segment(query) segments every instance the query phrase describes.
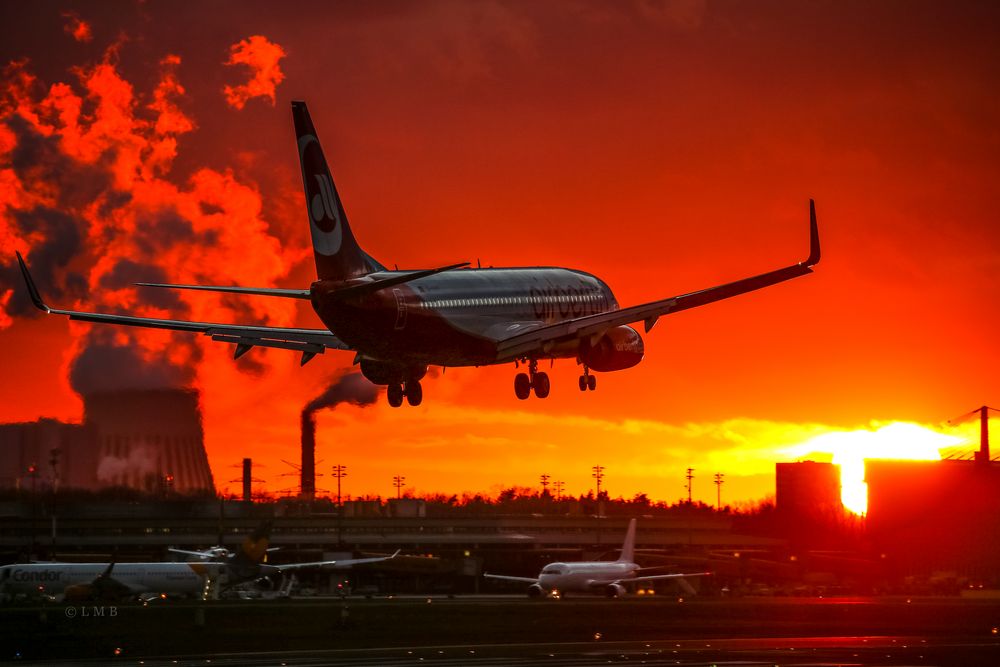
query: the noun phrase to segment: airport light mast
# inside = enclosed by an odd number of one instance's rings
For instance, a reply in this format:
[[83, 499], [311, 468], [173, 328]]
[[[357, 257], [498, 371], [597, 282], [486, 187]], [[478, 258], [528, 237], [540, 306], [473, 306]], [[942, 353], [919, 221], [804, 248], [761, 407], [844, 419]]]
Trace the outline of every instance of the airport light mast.
[[564, 489], [564, 481], [558, 480], [553, 482], [553, 486], [555, 493], [556, 500], [560, 500], [562, 492]]
[[393, 476], [393, 483], [397, 491], [397, 499], [401, 499], [401, 489], [405, 481], [405, 477], [400, 475]]
[[714, 478], [714, 483], [717, 487], [717, 510], [721, 512], [721, 487], [724, 482], [724, 473], [715, 473]]
[[347, 476], [347, 466], [339, 464], [332, 467], [333, 475], [337, 480], [337, 506], [342, 508], [341, 495], [341, 482], [342, 478]]
[[541, 474], [540, 477], [540, 483], [543, 489], [542, 493], [543, 495], [547, 494], [550, 477], [550, 475], [546, 474]]
[[694, 469], [688, 467], [686, 477], [687, 481], [688, 503], [689, 505], [692, 504], [692, 481], [695, 476], [693, 475]]
[[592, 466], [592, 475], [596, 480], [596, 497], [599, 501], [601, 493], [601, 483], [604, 476], [604, 466], [598, 465]]

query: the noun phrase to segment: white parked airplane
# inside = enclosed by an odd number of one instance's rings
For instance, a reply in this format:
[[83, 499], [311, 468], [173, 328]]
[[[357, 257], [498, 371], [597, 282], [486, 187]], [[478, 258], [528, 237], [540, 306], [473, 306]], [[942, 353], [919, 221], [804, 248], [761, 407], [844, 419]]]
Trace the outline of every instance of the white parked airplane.
[[567, 592], [603, 593], [610, 598], [622, 597], [627, 593], [626, 585], [657, 580], [673, 579], [681, 581], [688, 577], [707, 576], [709, 572], [678, 574], [639, 575], [640, 571], [659, 568], [642, 568], [634, 562], [636, 519], [632, 518], [619, 556], [617, 561], [556, 562], [547, 564], [537, 578], [484, 574], [485, 578], [525, 583], [529, 584], [527, 591], [528, 597], [539, 597], [550, 594], [563, 594]]

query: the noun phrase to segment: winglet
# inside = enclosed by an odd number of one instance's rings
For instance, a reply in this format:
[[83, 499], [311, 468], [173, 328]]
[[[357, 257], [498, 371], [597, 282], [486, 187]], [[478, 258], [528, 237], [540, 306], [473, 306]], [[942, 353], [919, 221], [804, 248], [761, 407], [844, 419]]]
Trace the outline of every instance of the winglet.
[[810, 254], [803, 264], [808, 267], [814, 266], [819, 263], [821, 256], [818, 226], [816, 217], [814, 200], [810, 198]]
[[44, 303], [23, 259], [19, 251], [15, 251], [21, 271], [27, 287], [31, 299], [35, 307], [48, 313], [52, 310]]

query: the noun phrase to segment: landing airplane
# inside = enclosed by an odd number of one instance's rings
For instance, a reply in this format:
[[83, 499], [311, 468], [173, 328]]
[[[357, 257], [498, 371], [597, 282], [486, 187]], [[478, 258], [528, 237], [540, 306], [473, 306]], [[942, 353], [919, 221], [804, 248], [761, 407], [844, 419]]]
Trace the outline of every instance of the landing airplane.
[[686, 583], [685, 578], [711, 575], [707, 572], [682, 574], [639, 575], [642, 570], [659, 568], [642, 568], [634, 562], [636, 519], [630, 521], [619, 559], [614, 561], [555, 562], [545, 565], [538, 577], [534, 578], [500, 575], [484, 574], [484, 578], [528, 584], [527, 593], [529, 597], [540, 597], [544, 595], [560, 595], [568, 592], [603, 593], [610, 598], [623, 597], [627, 592], [626, 586], [649, 581], [673, 579]]
[[584, 368], [579, 380], [580, 391], [596, 390], [596, 378], [590, 371], [607, 372], [633, 367], [644, 358], [644, 340], [632, 325], [641, 322], [647, 334], [662, 316], [718, 301], [811, 273], [821, 256], [814, 202], [810, 199], [810, 254], [804, 262], [715, 287], [621, 309], [608, 284], [588, 273], [564, 268], [543, 267], [471, 269], [466, 262], [422, 270], [388, 270], [360, 247], [353, 234], [304, 101], [295, 101], [292, 109], [318, 280], [306, 289], [137, 283], [148, 287], [195, 290], [308, 300], [326, 329], [301, 329], [182, 321], [54, 309], [44, 303], [19, 252], [17, 258], [34, 305], [43, 311], [81, 321], [198, 332], [234, 346], [236, 359], [258, 346], [300, 351], [302, 365], [328, 349], [352, 351], [363, 375], [375, 384], [386, 385], [389, 405], [419, 405], [424, 395], [420, 381], [430, 366], [479, 366], [510, 363], [527, 368], [514, 376], [514, 392], [518, 399], [549, 396], [549, 375], [537, 369], [539, 360], [574, 359]]

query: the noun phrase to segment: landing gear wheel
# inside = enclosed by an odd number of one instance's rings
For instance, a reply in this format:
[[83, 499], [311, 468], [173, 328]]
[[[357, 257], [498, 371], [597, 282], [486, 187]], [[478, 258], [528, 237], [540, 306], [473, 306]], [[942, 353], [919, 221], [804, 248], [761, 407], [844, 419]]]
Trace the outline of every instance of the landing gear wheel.
[[422, 392], [422, 387], [419, 381], [411, 380], [406, 383], [405, 392], [406, 400], [410, 406], [418, 406], [421, 404], [423, 395]]
[[515, 376], [514, 383], [514, 389], [516, 397], [520, 400], [525, 400], [530, 396], [532, 383], [527, 374], [523, 373], [520, 373]]
[[581, 392], [588, 390], [588, 376], [581, 375], [579, 378], [579, 388]]
[[591, 391], [596, 390], [597, 380], [596, 376], [592, 375], [588, 375], [586, 380], [587, 388]]
[[387, 388], [387, 398], [390, 406], [396, 408], [401, 406], [403, 401], [403, 387], [399, 384], [389, 384]]
[[531, 384], [535, 394], [540, 399], [544, 399], [549, 395], [550, 387], [550, 382], [547, 374], [543, 372], [540, 372], [535, 374], [534, 378]]

